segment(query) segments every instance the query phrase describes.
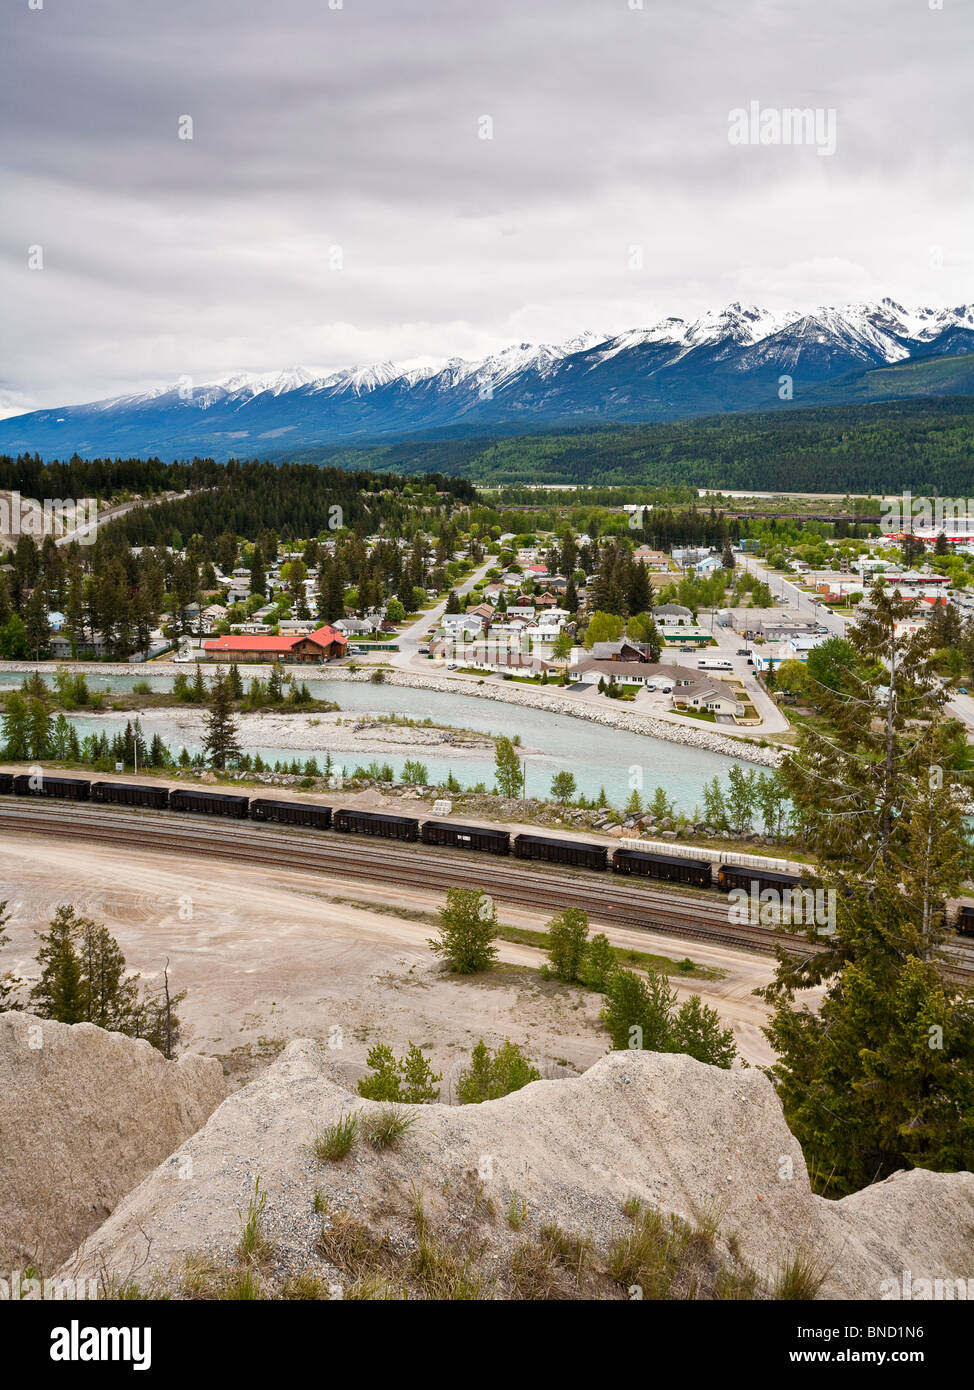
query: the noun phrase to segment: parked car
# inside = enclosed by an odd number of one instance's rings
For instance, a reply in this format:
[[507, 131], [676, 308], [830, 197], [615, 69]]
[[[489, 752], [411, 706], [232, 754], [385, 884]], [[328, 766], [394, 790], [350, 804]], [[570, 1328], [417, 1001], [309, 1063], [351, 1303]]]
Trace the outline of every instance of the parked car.
[[674, 687], [672, 683], [665, 681], [659, 681], [657, 682], [650, 682], [646, 684], [645, 689], [654, 692], [658, 691], [667, 694], [672, 693]]
[[195, 659], [191, 652], [182, 652], [173, 657], [173, 662], [176, 664], [184, 664], [193, 662]]
[[364, 648], [358, 645], [350, 646], [348, 650], [350, 655], [364, 654]]
[[744, 656], [746, 657], [750, 655], [750, 652], [748, 648], [743, 648], [741, 649], [737, 649], [736, 654], [738, 656]]
[[447, 670], [454, 670], [458, 669], [458, 664], [455, 662], [449, 662], [445, 665]]

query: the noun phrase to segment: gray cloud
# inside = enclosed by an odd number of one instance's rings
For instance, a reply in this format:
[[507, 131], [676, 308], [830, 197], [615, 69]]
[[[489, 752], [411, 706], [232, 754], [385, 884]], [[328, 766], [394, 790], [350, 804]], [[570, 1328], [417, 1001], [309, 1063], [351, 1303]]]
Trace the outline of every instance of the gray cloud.
[[[948, 303], [971, 299], [972, 147], [968, 69], [974, 26], [968, 6], [948, 0], [940, 11], [920, 0], [670, 0], [524, 0], [347, 0], [335, 11], [323, 0], [85, 0], [44, 0], [44, 9], [11, 12], [2, 64], [4, 221], [0, 261], [0, 402], [9, 410], [89, 399], [189, 374], [200, 381], [237, 369], [263, 370], [299, 362], [328, 370], [359, 361], [483, 354], [515, 339], [560, 340], [588, 327], [611, 331], [745, 297], [780, 308], [892, 295], [904, 301]], [[755, 100], [763, 105], [835, 108], [837, 151], [824, 159], [809, 147], [732, 147], [727, 137], [729, 111]], [[28, 246], [43, 246], [44, 270], [27, 270]], [[193, 117], [193, 141], [176, 138], [180, 116]], [[492, 117], [494, 139], [478, 139], [478, 120]], [[643, 248], [643, 270], [629, 269], [632, 245]], [[329, 268], [338, 245], [344, 268]]]

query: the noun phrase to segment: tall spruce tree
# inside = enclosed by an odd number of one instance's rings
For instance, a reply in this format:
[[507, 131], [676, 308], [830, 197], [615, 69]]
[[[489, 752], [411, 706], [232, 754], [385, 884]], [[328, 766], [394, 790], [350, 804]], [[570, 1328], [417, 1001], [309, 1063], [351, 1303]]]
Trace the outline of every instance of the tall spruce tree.
[[204, 748], [207, 761], [214, 769], [223, 770], [239, 761], [242, 753], [238, 738], [236, 722], [233, 711], [233, 696], [224, 671], [219, 670], [211, 687], [204, 742]]
[[[775, 1008], [766, 1032], [778, 1055], [772, 1071], [790, 1126], [802, 1144], [816, 1186], [835, 1195], [850, 1192], [910, 1165], [950, 1169], [974, 1164], [974, 1000], [945, 981], [940, 958], [946, 900], [957, 895], [972, 866], [959, 789], [951, 768], [957, 744], [933, 678], [930, 635], [901, 626], [911, 605], [877, 590], [848, 636], [857, 656], [836, 684], [814, 683], [822, 726], [803, 726], [797, 748], [782, 770], [804, 842], [819, 858], [819, 882], [831, 895], [835, 925], [807, 924], [806, 933], [820, 949], [801, 962], [779, 950], [776, 977], [763, 993]], [[827, 987], [818, 1010], [796, 1005], [796, 990], [819, 983]]]
[[40, 967], [40, 977], [30, 991], [31, 1011], [43, 1018], [69, 1024], [85, 1021], [85, 995], [75, 937], [78, 924], [75, 918], [74, 909], [68, 905], [59, 905], [46, 933], [41, 934], [37, 960]]

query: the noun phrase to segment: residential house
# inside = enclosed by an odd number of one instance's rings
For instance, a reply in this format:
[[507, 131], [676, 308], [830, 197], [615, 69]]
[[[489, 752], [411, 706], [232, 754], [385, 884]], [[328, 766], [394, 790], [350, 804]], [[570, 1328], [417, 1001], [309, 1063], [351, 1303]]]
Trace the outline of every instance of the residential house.
[[716, 570], [722, 568], [722, 560], [720, 556], [712, 555], [707, 555], [693, 566], [695, 574], [705, 577], [711, 574]]
[[615, 641], [594, 642], [590, 652], [591, 657], [596, 660], [602, 660], [624, 662], [636, 661], [645, 663], [649, 660], [646, 650], [642, 645], [629, 638], [622, 638]]
[[675, 604], [664, 604], [659, 606], [654, 610], [653, 615], [659, 626], [665, 628], [689, 626], [693, 626], [693, 615], [691, 609]]
[[624, 684], [643, 685], [665, 681], [676, 687], [687, 686], [699, 680], [699, 673], [675, 664], [651, 663], [644, 660], [620, 660], [597, 658], [587, 653], [577, 656], [574, 652], [568, 666], [570, 679], [596, 683], [600, 678], [608, 683], [617, 682]]
[[485, 625], [489, 625], [495, 616], [496, 611], [494, 607], [488, 604], [479, 604], [479, 605], [468, 607], [466, 611], [467, 616], [481, 618]]
[[672, 699], [674, 709], [687, 708], [695, 710], [705, 710], [715, 714], [743, 717], [744, 705], [737, 698], [733, 690], [723, 681], [711, 679], [699, 679], [691, 684], [682, 686], [673, 690]]

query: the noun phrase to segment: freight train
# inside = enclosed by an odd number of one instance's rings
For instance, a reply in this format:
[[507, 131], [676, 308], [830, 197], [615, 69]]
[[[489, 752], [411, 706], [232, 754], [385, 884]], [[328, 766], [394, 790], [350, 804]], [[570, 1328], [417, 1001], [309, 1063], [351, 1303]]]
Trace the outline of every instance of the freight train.
[[[0, 793], [172, 810], [312, 828], [466, 850], [599, 871], [605, 871], [726, 892], [739, 888], [749, 893], [802, 887], [800, 877], [759, 865], [736, 864], [622, 846], [610, 854], [608, 847], [579, 840], [524, 833], [513, 836], [501, 829], [386, 814], [350, 808], [331, 808], [310, 801], [256, 798], [189, 787], [174, 788], [31, 774], [0, 773]], [[974, 937], [974, 906], [960, 906], [955, 925], [960, 934]]]

